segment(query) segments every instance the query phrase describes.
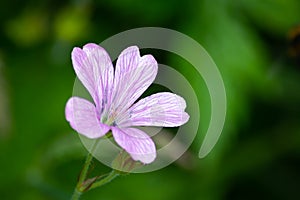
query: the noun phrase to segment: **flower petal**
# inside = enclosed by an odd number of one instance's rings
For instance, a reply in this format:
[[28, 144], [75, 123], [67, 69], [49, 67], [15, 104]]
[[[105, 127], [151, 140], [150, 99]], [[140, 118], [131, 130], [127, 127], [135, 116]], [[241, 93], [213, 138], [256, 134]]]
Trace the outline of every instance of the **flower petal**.
[[143, 163], [148, 164], [152, 162], [153, 162], [156, 157], [156, 150], [155, 145], [151, 138], [145, 133], [142, 131], [138, 129], [132, 128], [127, 128], [121, 129], [116, 127], [112, 127], [112, 133], [114, 138], [118, 145], [120, 145], [124, 150], [130, 154], [133, 159], [133, 160], [140, 161]]
[[174, 127], [179, 126], [187, 122], [190, 116], [185, 112], [186, 104], [185, 100], [181, 97], [175, 94], [167, 92], [160, 92], [162, 93], [157, 93], [140, 100], [127, 110], [127, 112], [120, 116], [116, 119], [116, 123], [119, 127], [140, 126], [153, 126], [170, 127]]
[[157, 72], [158, 66], [156, 61], [152, 55], [147, 55], [140, 57], [139, 49], [135, 46], [131, 46], [126, 49], [122, 52], [118, 58], [116, 65], [113, 95], [112, 109], [119, 114], [127, 110], [142, 94], [151, 84], [154, 80], [156, 76]]
[[66, 105], [65, 112], [66, 118], [70, 123], [71, 127], [79, 133], [91, 139], [98, 138], [104, 135], [109, 131], [110, 127], [106, 125], [99, 122], [99, 118], [97, 115], [96, 109], [94, 105], [88, 101], [84, 99], [77, 97], [73, 97], [68, 100], [68, 101]]
[[75, 72], [80, 80], [89, 92], [93, 99], [100, 113], [103, 109], [107, 108], [110, 101], [114, 75], [113, 72], [113, 66], [110, 58], [107, 52], [103, 48], [98, 45], [91, 43], [84, 45], [83, 49], [78, 48], [74, 48], [72, 52], [72, 60]]

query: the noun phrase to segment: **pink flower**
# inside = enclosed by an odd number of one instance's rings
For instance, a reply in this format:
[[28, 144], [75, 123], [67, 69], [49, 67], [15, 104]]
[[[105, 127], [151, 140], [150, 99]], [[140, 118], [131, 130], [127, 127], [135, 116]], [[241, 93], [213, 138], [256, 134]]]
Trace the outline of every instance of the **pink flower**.
[[188, 121], [189, 116], [184, 110], [186, 106], [185, 100], [178, 95], [167, 92], [163, 92], [154, 94], [138, 101], [137, 100], [155, 79], [158, 68], [157, 62], [152, 55], [145, 55], [141, 57], [137, 46], [128, 47], [120, 54], [116, 63], [115, 72], [109, 54], [101, 47], [95, 44], [90, 43], [85, 45], [82, 49], [75, 47], [72, 52], [72, 61], [74, 69], [78, 77], [90, 94], [94, 102], [94, 104], [80, 97], [71, 97], [66, 104], [66, 118], [70, 123], [71, 127], [81, 134], [89, 138], [94, 139], [102, 137], [111, 130], [113, 137], [117, 144], [125, 150], [135, 160], [147, 164], [153, 162], [156, 157], [156, 150], [155, 145], [151, 138], [144, 132], [134, 127], [137, 126], [150, 126], [173, 127], [180, 126]]

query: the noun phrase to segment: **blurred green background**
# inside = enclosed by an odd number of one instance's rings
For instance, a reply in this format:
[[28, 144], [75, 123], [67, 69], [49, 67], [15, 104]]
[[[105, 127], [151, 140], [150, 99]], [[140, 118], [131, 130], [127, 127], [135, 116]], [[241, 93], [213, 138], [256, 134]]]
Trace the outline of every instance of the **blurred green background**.
[[[129, 200], [148, 200], [201, 199], [205, 200], [232, 199], [300, 199], [300, 65], [288, 53], [289, 43], [287, 36], [289, 31], [300, 22], [300, 0], [217, 0], [213, 1], [205, 0], [194, 1], [164, 0], [141, 1], [137, 0], [109, 1], [76, 0], [70, 1], [27, 1], [13, 0], [0, 2], [0, 170], [0, 199], [11, 199], [34, 200], [69, 199], [77, 180], [86, 152], [77, 135], [69, 126], [64, 117], [64, 107], [67, 100], [71, 95], [75, 76], [71, 63], [70, 54], [74, 46], [82, 46], [88, 42], [99, 43], [111, 36], [125, 30], [138, 27], [151, 26], [170, 28], [188, 35], [196, 40], [205, 48], [215, 61], [224, 79], [228, 100], [228, 113], [223, 133], [215, 149], [204, 159], [198, 159], [197, 155], [210, 115], [210, 105], [207, 90], [201, 77], [195, 77], [191, 67], [185, 62], [176, 57], [165, 52], [157, 53], [158, 61], [164, 64], [173, 65], [186, 76], [197, 92], [199, 99], [202, 119], [198, 136], [189, 150], [190, 162], [183, 163], [177, 162], [161, 170], [145, 174], [135, 174], [117, 179], [108, 185], [85, 194], [82, 199]], [[108, 168], [95, 161], [95, 173], [108, 172]]]

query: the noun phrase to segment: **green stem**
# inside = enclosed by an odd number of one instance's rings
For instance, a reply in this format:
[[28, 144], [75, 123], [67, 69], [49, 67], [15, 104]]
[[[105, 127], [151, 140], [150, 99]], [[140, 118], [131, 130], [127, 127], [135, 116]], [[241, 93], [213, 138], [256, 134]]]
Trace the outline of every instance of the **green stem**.
[[76, 200], [80, 199], [80, 197], [82, 194], [82, 192], [79, 192], [76, 187], [75, 189], [72, 196], [71, 200]]
[[89, 188], [92, 189], [93, 189], [104, 185], [110, 182], [118, 176], [121, 175], [117, 172], [119, 171], [113, 170], [107, 175], [107, 176], [96, 182], [92, 184], [93, 185]]
[[[97, 182], [93, 182], [100, 177], [95, 177], [91, 179], [86, 180], [89, 170], [90, 165], [93, 158], [93, 157], [92, 153], [95, 151], [98, 144], [98, 143], [102, 138], [101, 138], [97, 140], [96, 140], [93, 145], [87, 156], [82, 170], [79, 176], [79, 178], [73, 193], [71, 200], [79, 200], [82, 194], [87, 191], [94, 188], [99, 187], [109, 182], [118, 176], [119, 174], [117, 171], [113, 170], [106, 176], [105, 176], [98, 181]], [[111, 131], [110, 133], [106, 134], [107, 135], [103, 138], [109, 139], [108, 138], [112, 137]], [[92, 181], [90, 182], [92, 183], [87, 185], [86, 183], [90, 183], [87, 181]]]
[[78, 200], [82, 194], [84, 192], [81, 189], [82, 184], [85, 180], [88, 173], [89, 167], [91, 162], [93, 158], [92, 153], [96, 148], [99, 140], [96, 140], [86, 158], [83, 168], [81, 172], [76, 186], [74, 190], [74, 192], [72, 196], [71, 200]]

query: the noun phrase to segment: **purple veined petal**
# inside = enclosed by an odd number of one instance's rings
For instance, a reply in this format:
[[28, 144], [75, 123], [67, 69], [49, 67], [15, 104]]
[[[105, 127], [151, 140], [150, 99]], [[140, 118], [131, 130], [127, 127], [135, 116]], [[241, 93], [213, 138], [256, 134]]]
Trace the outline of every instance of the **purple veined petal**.
[[139, 49], [135, 46], [131, 46], [122, 51], [122, 52], [118, 58], [116, 65], [114, 84], [113, 94], [112, 109], [119, 114], [123, 112], [129, 108], [142, 94], [153, 82], [157, 74], [158, 66], [156, 61], [152, 55], [145, 55], [142, 57], [140, 57]]
[[98, 45], [91, 43], [84, 45], [83, 50], [77, 47], [73, 49], [72, 54], [72, 61], [74, 69], [79, 79], [89, 92], [93, 99], [99, 112], [101, 113], [103, 109], [108, 109], [110, 101], [113, 84], [114, 74], [113, 75], [114, 69], [111, 60], [107, 52], [103, 48]]
[[152, 140], [147, 134], [140, 130], [135, 128], [127, 128], [121, 129], [116, 127], [112, 127], [112, 133], [115, 140], [117, 144], [121, 146], [126, 152], [130, 154], [133, 160], [140, 161], [145, 164], [148, 164], [154, 161], [156, 157], [156, 150], [154, 142]]
[[118, 117], [116, 121], [117, 126], [121, 127], [140, 126], [149, 126], [172, 127], [181, 126], [187, 122], [190, 116], [185, 112], [186, 104], [185, 100], [181, 97], [175, 94], [167, 92], [160, 92], [162, 93], [157, 93], [147, 97], [140, 100], [127, 110], [123, 115]]
[[90, 102], [84, 99], [77, 97], [73, 97], [68, 100], [68, 101], [66, 105], [65, 112], [66, 118], [69, 122], [72, 128], [78, 132], [79, 133], [87, 137], [92, 139], [101, 137], [107, 133], [110, 129], [110, 127], [105, 124], [100, 123], [97, 114], [95, 106]]

